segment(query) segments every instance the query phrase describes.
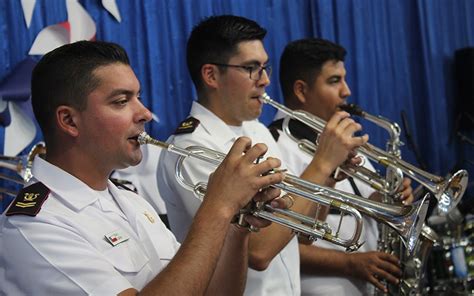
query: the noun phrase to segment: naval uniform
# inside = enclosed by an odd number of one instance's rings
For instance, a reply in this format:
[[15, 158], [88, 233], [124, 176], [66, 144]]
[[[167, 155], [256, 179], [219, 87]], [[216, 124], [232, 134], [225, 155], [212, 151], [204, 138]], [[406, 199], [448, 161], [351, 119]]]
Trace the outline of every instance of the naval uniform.
[[[274, 140], [266, 127], [256, 120], [243, 122], [242, 126], [238, 127], [227, 125], [217, 116], [197, 102], [193, 102], [190, 117], [180, 125], [174, 135], [169, 138], [168, 142], [183, 148], [195, 145], [205, 147], [222, 152], [227, 153], [237, 138], [241, 136], [246, 136], [252, 139], [252, 144], [264, 143], [269, 147], [266, 156], [271, 156], [281, 159], [281, 155]], [[245, 295], [300, 295], [299, 258], [299, 253], [297, 240], [295, 236], [288, 244], [272, 261], [267, 269], [261, 272], [249, 269], [246, 286]], [[160, 159], [160, 166], [157, 174], [159, 190], [165, 201], [171, 228], [180, 242], [185, 237], [194, 216], [201, 202], [193, 193], [179, 184], [175, 177], [175, 168], [177, 156], [169, 152], [162, 152]], [[207, 182], [210, 173], [217, 168], [197, 159], [185, 159], [184, 164], [183, 177], [194, 184], [198, 182]]]
[[[324, 296], [345, 295], [371, 295], [374, 288], [370, 283], [354, 278], [332, 277], [308, 275], [301, 273], [301, 287], [302, 295]], [[269, 127], [272, 134], [276, 140], [281, 152], [283, 156], [282, 162], [293, 172], [297, 175], [302, 173], [312, 160], [311, 156], [299, 148], [296, 142], [283, 132], [281, 127], [283, 119], [286, 115], [279, 110], [275, 116], [275, 120]], [[360, 252], [375, 251], [377, 248], [378, 230], [376, 221], [363, 215], [363, 229], [360, 241], [366, 241], [359, 250]], [[370, 186], [356, 179], [350, 180], [346, 179], [342, 181], [337, 182], [335, 188], [346, 192], [359, 195], [365, 197], [369, 197], [374, 191]], [[290, 120], [290, 129], [297, 138], [304, 138], [314, 142], [316, 139], [316, 134], [309, 128], [294, 120]], [[349, 237], [353, 233], [354, 225], [354, 220], [352, 216], [345, 216], [340, 231], [343, 237]], [[344, 251], [344, 248], [330, 243], [323, 240], [316, 240], [315, 245], [319, 247]], [[331, 225], [338, 225], [340, 216], [335, 214], [329, 214], [326, 221]], [[365, 160], [364, 167], [375, 170], [368, 160]]]
[[141, 162], [135, 166], [130, 166], [124, 169], [116, 170], [112, 175], [113, 178], [129, 181], [135, 188], [139, 195], [147, 200], [161, 216], [166, 214], [166, 209], [164, 200], [161, 198], [156, 181], [156, 172], [158, 165], [158, 160], [162, 149], [153, 145], [141, 145], [140, 148], [141, 148], [143, 157]]
[[164, 226], [155, 210], [143, 199], [131, 191], [119, 190], [113, 183], [109, 182], [105, 191], [95, 191], [78, 179], [59, 168], [38, 157], [34, 161], [32, 185], [25, 187], [9, 208], [0, 218], [0, 295], [114, 295], [129, 288], [140, 290], [166, 266], [179, 248], [179, 244], [172, 233]]

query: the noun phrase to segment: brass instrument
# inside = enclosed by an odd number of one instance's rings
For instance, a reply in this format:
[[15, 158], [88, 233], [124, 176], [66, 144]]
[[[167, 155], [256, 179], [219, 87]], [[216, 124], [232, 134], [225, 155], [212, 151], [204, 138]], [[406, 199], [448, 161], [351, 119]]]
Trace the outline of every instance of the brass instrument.
[[[358, 179], [367, 184], [375, 190], [388, 195], [394, 195], [403, 180], [403, 174], [400, 169], [394, 169], [392, 178], [394, 182], [388, 182], [377, 173], [372, 171], [361, 165], [358, 166], [353, 164], [345, 164], [337, 168], [341, 171], [348, 175]], [[282, 131], [292, 140], [297, 143], [299, 149], [311, 156], [315, 154], [318, 145], [306, 139], [299, 139], [294, 137], [289, 127], [291, 116], [286, 116], [283, 120], [282, 127]], [[295, 112], [304, 112], [302, 111], [292, 111]]]
[[[421, 295], [426, 281], [424, 276], [428, 257], [431, 251], [433, 244], [439, 239], [434, 230], [424, 224], [421, 233], [414, 250], [412, 253], [408, 253], [401, 243], [399, 237], [392, 231], [383, 225], [380, 227], [379, 240], [379, 251], [397, 255], [401, 261], [402, 275], [399, 285], [388, 285], [389, 293], [397, 295]], [[374, 116], [364, 111], [358, 106], [353, 104], [339, 106], [340, 108], [350, 113], [364, 118], [387, 130], [390, 136], [386, 146], [386, 152], [396, 158], [401, 158], [401, 152], [400, 147], [403, 143], [400, 140], [401, 129], [398, 124], [387, 119], [381, 116]], [[384, 195], [383, 202], [392, 204], [398, 202], [389, 196]], [[387, 167], [386, 180], [392, 182], [391, 166]], [[377, 290], [375, 295], [384, 295], [381, 291]]]
[[[466, 170], [459, 170], [448, 179], [428, 173], [368, 143], [357, 148], [356, 151], [386, 167], [391, 167], [395, 169], [400, 169], [402, 173], [417, 181], [434, 194], [438, 202], [438, 209], [445, 214], [455, 207], [462, 197], [467, 186], [468, 178], [468, 174]], [[262, 97], [263, 102], [269, 104], [288, 115], [292, 118], [312, 128], [317, 132], [322, 133], [327, 122], [305, 111], [298, 110], [294, 111], [281, 104], [274, 101], [265, 93]], [[379, 178], [376, 180], [372, 180], [372, 176], [367, 178], [371, 181], [375, 181], [380, 185], [385, 183], [387, 186], [380, 186], [380, 192], [388, 194], [392, 190], [399, 187], [388, 184], [384, 178]], [[351, 173], [348, 174], [359, 179], [361, 174], [352, 175]], [[377, 185], [371, 185], [377, 190]], [[355, 167], [356, 171], [360, 167]]]
[[[338, 237], [339, 230], [334, 234], [327, 224], [289, 210], [274, 209], [269, 205], [265, 205], [251, 209], [250, 214], [285, 226], [312, 239], [320, 238], [345, 247], [350, 251], [356, 250], [360, 246], [357, 242], [361, 234], [362, 220], [360, 212], [388, 225], [399, 234], [409, 250], [413, 250], [427, 212], [428, 203], [427, 196], [413, 204], [408, 206], [400, 205], [390, 206], [331, 188], [315, 184], [286, 173], [284, 181], [272, 186], [323, 205], [334, 207], [342, 211], [353, 215], [356, 220], [356, 229], [351, 239], [342, 239]], [[184, 149], [152, 138], [143, 131], [138, 138], [139, 144], [153, 144], [179, 155], [176, 165], [176, 177], [179, 183], [186, 188], [193, 191], [198, 197], [202, 198], [206, 190], [206, 184], [201, 182], [197, 184], [192, 184], [186, 181], [182, 172], [182, 165], [185, 158], [189, 157], [199, 159], [209, 164], [217, 166], [222, 162], [226, 155], [220, 152], [202, 147], [192, 146]], [[274, 215], [275, 212], [297, 220], [296, 222]], [[342, 215], [339, 226], [342, 221]]]
[[400, 284], [400, 290], [406, 295], [422, 295], [424, 291], [425, 285], [427, 280], [426, 275], [426, 268], [429, 256], [433, 246], [439, 239], [439, 237], [433, 229], [425, 225], [424, 224], [419, 239], [412, 254], [407, 256], [402, 263], [403, 274], [403, 278]]
[[43, 142], [40, 142], [33, 146], [27, 155], [17, 156], [8, 156], [0, 155], [0, 168], [5, 168], [13, 171], [19, 175], [21, 179], [10, 177], [0, 173], [0, 178], [9, 181], [19, 184], [23, 184], [29, 181], [32, 177], [31, 170], [35, 156], [39, 154], [46, 154], [46, 148]]
[[[34, 145], [30, 151], [27, 155], [19, 156], [6, 156], [0, 155], [0, 168], [4, 168], [13, 172], [20, 177], [13, 176], [6, 174], [0, 173], [0, 179], [6, 181], [19, 185], [23, 185], [31, 179], [32, 175], [31, 171], [33, 162], [35, 156], [39, 154], [43, 154], [47, 151], [43, 142], [39, 142], [38, 144]], [[13, 197], [17, 196], [17, 192], [8, 188], [0, 187], [0, 201], [3, 199], [2, 194]]]

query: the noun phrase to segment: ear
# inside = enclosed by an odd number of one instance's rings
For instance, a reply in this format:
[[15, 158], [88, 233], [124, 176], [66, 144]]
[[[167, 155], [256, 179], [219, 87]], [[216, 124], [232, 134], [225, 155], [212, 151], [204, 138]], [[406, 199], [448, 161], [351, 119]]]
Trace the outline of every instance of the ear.
[[56, 121], [58, 128], [58, 130], [63, 132], [73, 137], [77, 137], [79, 133], [77, 126], [78, 115], [78, 111], [71, 107], [62, 105], [57, 108], [55, 113], [56, 117]]
[[296, 80], [293, 85], [293, 91], [295, 95], [295, 96], [301, 104], [305, 104], [306, 100], [306, 98], [305, 96], [308, 89], [307, 83], [302, 80]]
[[212, 88], [216, 88], [218, 84], [217, 85], [219, 74], [219, 70], [218, 72], [217, 66], [210, 64], [204, 64], [201, 68], [201, 75], [203, 83], [207, 86]]

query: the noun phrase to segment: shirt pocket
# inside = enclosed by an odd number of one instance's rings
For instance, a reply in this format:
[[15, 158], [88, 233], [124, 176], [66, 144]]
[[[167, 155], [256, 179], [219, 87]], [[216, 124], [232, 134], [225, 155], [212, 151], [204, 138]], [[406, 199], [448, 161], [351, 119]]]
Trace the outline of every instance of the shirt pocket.
[[108, 261], [119, 271], [129, 273], [136, 273], [140, 272], [149, 261], [149, 258], [145, 254], [143, 250], [139, 247], [136, 241], [129, 239], [128, 241], [124, 242], [113, 247], [105, 251], [104, 254]]

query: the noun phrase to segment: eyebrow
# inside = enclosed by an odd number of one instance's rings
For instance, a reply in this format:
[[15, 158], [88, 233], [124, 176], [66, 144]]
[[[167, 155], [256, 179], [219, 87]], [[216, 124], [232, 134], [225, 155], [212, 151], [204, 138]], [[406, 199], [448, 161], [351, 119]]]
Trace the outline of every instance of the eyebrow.
[[[246, 65], [261, 65], [260, 61], [256, 60], [251, 60], [249, 61], [244, 62], [241, 64]], [[269, 60], [268, 58], [264, 63], [263, 61], [263, 65], [264, 65], [268, 64]]]
[[[134, 92], [133, 91], [126, 89], [115, 89], [107, 96], [110, 100], [111, 99], [119, 95], [133, 96], [136, 93]], [[140, 89], [137, 93], [139, 95], [141, 90]]]
[[327, 80], [333, 79], [336, 78], [342, 78], [342, 75], [334, 74], [336, 75], [332, 75], [327, 78]]

